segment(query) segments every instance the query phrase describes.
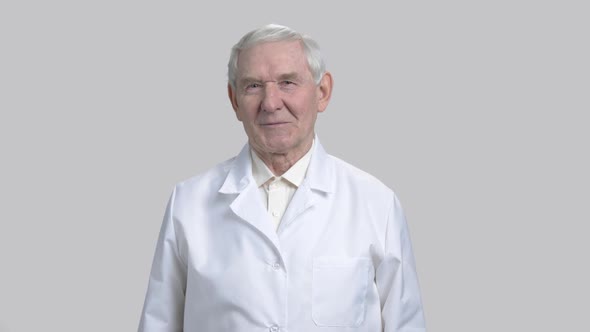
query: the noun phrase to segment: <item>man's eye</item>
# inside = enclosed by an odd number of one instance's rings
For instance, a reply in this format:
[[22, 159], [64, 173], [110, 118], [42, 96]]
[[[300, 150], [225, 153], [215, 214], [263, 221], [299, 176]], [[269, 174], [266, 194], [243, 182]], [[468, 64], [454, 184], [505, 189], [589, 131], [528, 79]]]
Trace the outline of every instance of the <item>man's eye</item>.
[[260, 88], [261, 86], [261, 84], [257, 83], [251, 83], [246, 86], [246, 89], [253, 89]]
[[295, 85], [295, 82], [286, 80], [287, 81], [282, 81], [281, 80], [280, 85], [285, 86], [291, 86]]

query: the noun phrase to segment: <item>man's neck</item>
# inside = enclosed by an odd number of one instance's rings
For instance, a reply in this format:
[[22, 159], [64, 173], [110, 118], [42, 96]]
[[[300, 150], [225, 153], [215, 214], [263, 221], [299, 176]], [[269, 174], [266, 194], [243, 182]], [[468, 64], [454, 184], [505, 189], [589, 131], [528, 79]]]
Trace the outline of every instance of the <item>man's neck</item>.
[[282, 176], [286, 172], [309, 151], [313, 143], [313, 139], [305, 144], [302, 144], [302, 148], [292, 150], [286, 153], [273, 153], [260, 151], [253, 147], [254, 151], [267, 166], [275, 176]]

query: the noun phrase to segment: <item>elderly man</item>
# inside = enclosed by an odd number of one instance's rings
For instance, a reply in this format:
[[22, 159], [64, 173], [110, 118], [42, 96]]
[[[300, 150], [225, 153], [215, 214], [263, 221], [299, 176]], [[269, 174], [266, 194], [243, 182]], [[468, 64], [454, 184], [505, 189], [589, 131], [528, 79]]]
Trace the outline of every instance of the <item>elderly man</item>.
[[409, 234], [400, 203], [392, 191], [372, 176], [326, 153], [314, 131], [317, 114], [324, 111], [329, 103], [333, 82], [331, 74], [326, 72], [318, 45], [311, 39], [283, 26], [268, 25], [248, 33], [233, 47], [229, 63], [228, 95], [238, 120], [243, 123], [249, 141], [236, 157], [221, 163], [204, 173], [177, 184], [168, 203], [155, 254], [139, 328], [140, 332], [187, 331], [222, 332], [287, 331], [298, 332], [321, 331], [425, 331], [422, 307]]

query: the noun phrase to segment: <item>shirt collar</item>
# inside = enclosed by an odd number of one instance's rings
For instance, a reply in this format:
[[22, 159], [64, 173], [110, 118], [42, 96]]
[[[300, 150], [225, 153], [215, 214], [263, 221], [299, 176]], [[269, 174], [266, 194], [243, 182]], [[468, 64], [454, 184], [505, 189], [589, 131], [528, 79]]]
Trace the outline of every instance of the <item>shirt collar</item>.
[[269, 168], [255, 152], [251, 147], [250, 151], [252, 162], [252, 175], [258, 187], [259, 187], [274, 177], [279, 178], [283, 178], [297, 187], [299, 187], [303, 181], [310, 163], [313, 149], [315, 144], [315, 138], [311, 147], [306, 154], [293, 165], [280, 177], [275, 176]]

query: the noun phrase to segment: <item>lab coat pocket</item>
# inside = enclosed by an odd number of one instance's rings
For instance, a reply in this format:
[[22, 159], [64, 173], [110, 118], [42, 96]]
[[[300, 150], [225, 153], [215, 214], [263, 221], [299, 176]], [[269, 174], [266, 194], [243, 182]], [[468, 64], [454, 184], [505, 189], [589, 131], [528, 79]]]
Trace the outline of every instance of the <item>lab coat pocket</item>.
[[361, 325], [365, 318], [367, 290], [370, 276], [370, 269], [371, 263], [369, 258], [333, 257], [314, 257], [313, 264], [312, 293], [312, 319], [317, 326], [332, 327], [357, 327]]

